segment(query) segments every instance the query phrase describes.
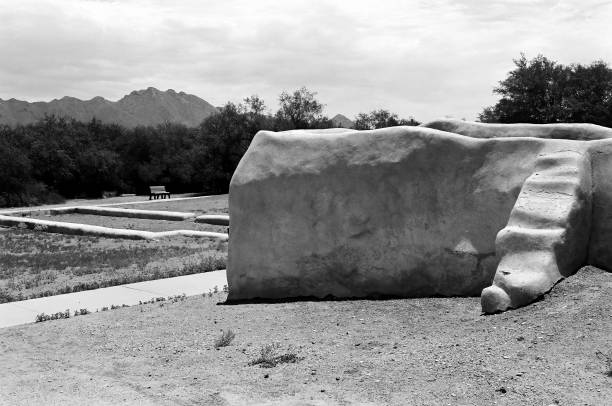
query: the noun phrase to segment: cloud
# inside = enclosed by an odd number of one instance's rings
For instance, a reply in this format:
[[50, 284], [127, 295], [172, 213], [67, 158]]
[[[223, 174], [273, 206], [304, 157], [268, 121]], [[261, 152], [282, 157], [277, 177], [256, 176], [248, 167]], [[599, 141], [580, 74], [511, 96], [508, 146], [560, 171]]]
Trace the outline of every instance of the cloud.
[[153, 86], [163, 89], [172, 88], [196, 94], [217, 105], [256, 93], [263, 97], [274, 110], [279, 92], [305, 86], [318, 92], [330, 115], [340, 112], [350, 116], [377, 108], [387, 108], [404, 116], [412, 115], [421, 121], [447, 115], [472, 119], [486, 106], [496, 101], [491, 89], [513, 68], [512, 60], [524, 51], [529, 58], [541, 53], [562, 63], [580, 62], [585, 63], [598, 59], [612, 61], [610, 17], [612, 9], [607, 1], [546, 1], [515, 0], [493, 1], [445, 0], [415, 1], [381, 0], [377, 2], [358, 0], [343, 4], [323, 0], [281, 2], [269, 0], [252, 1], [146, 0], [111, 1], [77, 0], [6, 0], [0, 12], [0, 55], [0, 97], [33, 100], [47, 100], [65, 95], [88, 98], [98, 95], [114, 100], [132, 90]]

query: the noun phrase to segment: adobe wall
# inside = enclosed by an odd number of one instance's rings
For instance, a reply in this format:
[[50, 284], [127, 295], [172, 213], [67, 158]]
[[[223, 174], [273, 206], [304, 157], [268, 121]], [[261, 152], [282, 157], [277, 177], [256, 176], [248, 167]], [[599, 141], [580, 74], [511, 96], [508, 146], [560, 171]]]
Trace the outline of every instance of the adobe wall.
[[506, 224], [525, 179], [532, 173], [538, 156], [543, 153], [584, 148], [584, 142], [525, 138], [476, 139], [422, 127], [397, 127], [371, 131], [296, 131], [283, 133], [259, 132], [232, 178], [229, 198], [231, 221], [228, 270], [229, 300], [312, 296], [359, 297], [389, 295], [406, 297], [440, 295], [478, 295], [493, 279], [499, 259], [494, 252], [496, 235]]
[[594, 266], [604, 269], [608, 271], [612, 271], [612, 142], [608, 141], [594, 141], [588, 144], [592, 163], [593, 193], [592, 216], [592, 222], [590, 239], [589, 244], [589, 256], [588, 263]]
[[228, 300], [271, 299], [303, 297], [350, 297], [460, 295], [481, 295], [483, 311], [489, 313], [525, 305], [550, 290], [555, 283], [588, 263], [611, 271], [612, 265], [612, 180], [612, 129], [588, 124], [494, 125], [451, 120], [440, 120], [417, 127], [399, 127], [370, 131], [356, 131], [344, 129], [258, 133], [236, 170], [230, 185], [231, 227], [227, 276], [230, 290]]

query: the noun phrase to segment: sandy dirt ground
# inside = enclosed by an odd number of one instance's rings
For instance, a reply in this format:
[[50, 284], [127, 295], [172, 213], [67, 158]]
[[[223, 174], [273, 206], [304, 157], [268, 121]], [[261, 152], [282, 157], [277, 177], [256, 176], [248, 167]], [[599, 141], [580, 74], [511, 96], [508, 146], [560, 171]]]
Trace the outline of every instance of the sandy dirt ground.
[[[433, 298], [375, 301], [325, 301], [223, 305], [224, 295], [198, 296], [174, 303], [156, 303], [0, 330], [0, 359], [4, 371], [0, 377], [0, 405], [59, 404], [219, 405], [250, 404], [285, 405], [368, 404], [433, 405], [612, 405], [612, 382], [604, 354], [612, 355], [612, 274], [588, 266], [559, 284], [541, 301], [521, 309], [490, 316], [480, 315], [479, 298]], [[278, 354], [294, 354], [299, 361], [266, 368], [248, 364], [259, 356], [262, 345], [278, 343]], [[232, 329], [237, 336], [229, 346], [215, 349], [214, 343], [224, 329]]]

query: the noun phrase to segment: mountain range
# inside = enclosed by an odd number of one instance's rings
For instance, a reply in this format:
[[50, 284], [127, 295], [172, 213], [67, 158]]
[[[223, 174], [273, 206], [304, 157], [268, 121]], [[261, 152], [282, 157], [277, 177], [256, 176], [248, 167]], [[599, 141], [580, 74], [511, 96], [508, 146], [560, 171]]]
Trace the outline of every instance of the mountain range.
[[197, 126], [206, 118], [219, 110], [206, 101], [196, 96], [182, 92], [176, 92], [171, 89], [163, 91], [150, 87], [145, 90], [134, 91], [115, 102], [107, 100], [100, 96], [87, 100], [82, 100], [68, 96], [48, 102], [27, 102], [14, 99], [4, 100], [0, 99], [0, 124], [6, 124], [11, 126], [33, 123], [47, 115], [69, 116], [79, 121], [87, 122], [94, 118], [106, 123], [116, 123], [130, 128], [140, 125], [154, 125], [166, 122], [180, 123], [189, 126]]
[[[197, 126], [206, 118], [218, 112], [220, 108], [212, 105], [205, 100], [196, 96], [182, 92], [177, 92], [171, 89], [163, 91], [150, 87], [145, 90], [136, 90], [115, 102], [111, 101], [99, 96], [86, 100], [67, 96], [47, 102], [30, 102], [14, 99], [4, 100], [0, 98], [0, 125], [4, 124], [9, 126], [24, 125], [36, 122], [46, 115], [54, 115], [73, 118], [78, 121], [88, 122], [95, 118], [105, 123], [116, 123], [129, 128], [141, 125], [156, 125], [166, 122], [179, 123], [191, 127]], [[354, 123], [344, 115], [338, 113], [331, 120], [336, 127], [351, 128]]]

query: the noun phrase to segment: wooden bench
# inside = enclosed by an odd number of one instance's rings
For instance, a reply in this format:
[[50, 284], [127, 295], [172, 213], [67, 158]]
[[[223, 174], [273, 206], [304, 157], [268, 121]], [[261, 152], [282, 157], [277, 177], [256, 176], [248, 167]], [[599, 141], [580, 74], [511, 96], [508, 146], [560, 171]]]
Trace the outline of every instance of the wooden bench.
[[166, 191], [165, 186], [150, 186], [150, 191], [149, 200], [153, 199], [152, 198], [156, 199], [160, 198], [165, 199], [166, 197], [171, 198], [170, 192]]

